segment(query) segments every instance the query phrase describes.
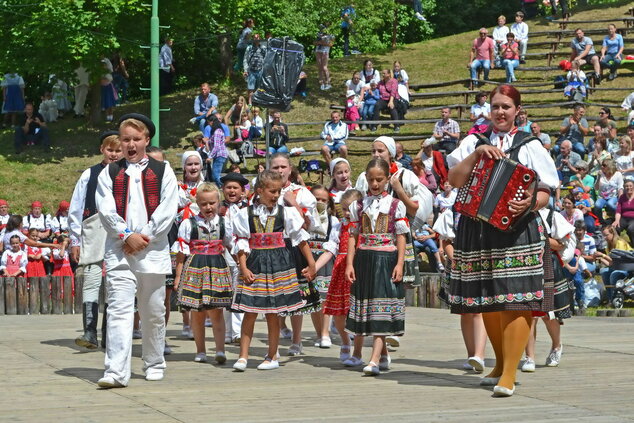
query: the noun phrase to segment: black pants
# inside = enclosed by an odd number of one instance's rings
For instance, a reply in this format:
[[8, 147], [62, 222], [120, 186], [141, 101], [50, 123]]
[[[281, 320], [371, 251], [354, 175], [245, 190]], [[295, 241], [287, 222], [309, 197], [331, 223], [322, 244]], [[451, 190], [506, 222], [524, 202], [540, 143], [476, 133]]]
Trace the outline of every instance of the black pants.
[[46, 149], [50, 149], [50, 139], [49, 135], [48, 128], [44, 127], [41, 127], [37, 134], [25, 134], [22, 127], [16, 127], [15, 130], [14, 141], [14, 145], [16, 153], [21, 152], [23, 148], [27, 142], [34, 142], [35, 144], [42, 145]]
[[160, 70], [159, 72], [160, 78], [159, 82], [160, 88], [160, 95], [164, 95], [169, 94], [172, 92], [173, 77], [173, 73], [169, 71]]
[[[388, 101], [381, 99], [379, 99], [376, 104], [374, 109], [374, 113], [373, 120], [377, 122], [380, 118], [381, 111], [386, 109], [389, 110], [390, 115], [392, 120], [398, 120], [399, 116], [396, 107], [390, 109], [388, 105]], [[372, 125], [371, 128], [375, 130], [377, 125]], [[399, 125], [395, 125], [395, 127], [399, 127]]]
[[[559, 3], [561, 7], [562, 13], [562, 18], [566, 18], [569, 14], [567, 0], [560, 0]], [[557, 14], [557, 6], [554, 0], [551, 0], [551, 4], [552, 14], [555, 15]]]
[[620, 222], [619, 229], [618, 229], [620, 233], [622, 230], [626, 230], [627, 234], [630, 239], [630, 244], [631, 246], [634, 241], [634, 218], [631, 218], [621, 217]]
[[449, 155], [450, 154], [456, 149], [457, 143], [456, 141], [451, 141], [443, 140], [433, 145], [433, 150], [439, 151], [443, 150], [445, 151], [445, 155]]
[[344, 56], [349, 56], [350, 54], [349, 38], [350, 36], [350, 28], [348, 27], [343, 27], [342, 30], [344, 42], [344, 47], [343, 45], [344, 52]]

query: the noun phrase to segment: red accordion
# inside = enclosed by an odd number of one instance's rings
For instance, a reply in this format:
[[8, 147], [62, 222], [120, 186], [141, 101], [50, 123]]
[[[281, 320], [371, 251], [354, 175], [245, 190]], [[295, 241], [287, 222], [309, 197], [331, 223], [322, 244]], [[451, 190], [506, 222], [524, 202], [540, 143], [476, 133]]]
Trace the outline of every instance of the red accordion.
[[459, 189], [453, 209], [465, 216], [479, 219], [488, 223], [498, 229], [505, 231], [512, 230], [514, 224], [524, 217], [526, 213], [514, 217], [508, 207], [509, 200], [524, 200], [524, 194], [532, 187], [535, 196], [536, 194], [537, 176], [534, 170], [507, 158], [496, 160], [486, 157], [482, 157], [473, 170], [467, 184]]

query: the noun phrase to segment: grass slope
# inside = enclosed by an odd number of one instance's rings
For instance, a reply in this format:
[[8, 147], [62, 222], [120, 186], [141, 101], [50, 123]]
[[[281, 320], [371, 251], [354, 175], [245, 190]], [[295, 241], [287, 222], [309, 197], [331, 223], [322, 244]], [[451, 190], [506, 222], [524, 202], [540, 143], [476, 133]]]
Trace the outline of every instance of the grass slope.
[[[0, 183], [0, 198], [8, 199], [13, 213], [25, 213], [33, 200], [42, 200], [49, 212], [54, 212], [58, 201], [70, 198], [74, 185], [82, 170], [99, 161], [98, 148], [98, 134], [112, 126], [104, 124], [94, 128], [79, 120], [67, 118], [49, 125], [54, 147], [52, 153], [46, 155], [37, 149], [32, 149], [19, 156], [13, 156], [13, 132], [7, 129], [0, 134]], [[365, 59], [373, 59], [376, 68], [390, 67], [394, 60], [399, 60], [410, 75], [410, 83], [417, 84], [468, 78], [467, 64], [470, 45], [477, 31], [465, 33], [404, 46], [396, 50], [377, 54], [348, 57], [331, 61], [330, 66], [334, 89], [328, 92], [319, 91], [315, 64], [305, 66], [310, 78], [308, 98], [294, 101], [292, 109], [282, 117], [287, 122], [324, 122], [329, 116], [331, 103], [343, 104], [344, 91], [343, 84], [355, 70], [360, 70]], [[161, 116], [161, 144], [175, 168], [181, 168], [177, 154], [187, 149], [194, 134], [193, 127], [188, 123], [197, 89], [189, 89], [162, 98], [161, 107], [172, 108]], [[620, 2], [611, 7], [602, 6], [575, 13], [573, 20], [615, 19], [618, 28], [625, 26], [619, 20], [630, 6], [631, 2]], [[292, 126], [289, 130], [291, 137], [315, 137], [301, 144], [307, 151], [317, 151], [322, 143], [318, 137], [322, 124], [309, 126]], [[420, 141], [430, 135], [434, 124], [410, 124], [402, 127], [401, 135], [422, 135], [420, 139], [404, 142], [406, 150], [411, 153], [417, 151]], [[351, 157], [355, 175], [362, 171], [369, 156], [370, 142], [349, 141], [351, 150], [357, 153]], [[227, 110], [234, 98], [244, 92], [244, 81], [236, 80], [232, 87], [212, 89], [220, 99], [220, 110]], [[412, 102], [412, 107], [464, 103], [464, 98], [457, 96], [432, 99], [417, 99]], [[558, 71], [536, 72], [517, 72], [519, 82], [551, 81]], [[620, 103], [629, 91], [615, 92], [597, 92], [590, 101], [601, 103]], [[529, 111], [529, 119], [537, 121], [544, 117], [564, 116], [570, 111], [556, 107]], [[634, 87], [634, 72], [623, 69], [616, 81], [603, 83], [601, 87]], [[563, 94], [525, 94], [524, 103], [545, 103], [563, 101]], [[115, 118], [127, 112], [149, 113], [149, 101], [140, 101], [116, 109]], [[542, 19], [528, 21], [531, 31], [556, 30], [558, 26]], [[408, 112], [407, 119], [438, 118], [439, 111]], [[423, 90], [418, 92], [454, 91], [465, 90], [464, 86], [455, 86]], [[544, 130], [551, 133], [558, 131], [559, 121], [543, 122]], [[546, 59], [530, 59], [526, 66], [547, 66]], [[504, 81], [504, 70], [493, 70], [490, 79]], [[606, 28], [607, 24], [583, 24], [584, 29]], [[529, 52], [547, 52], [548, 47], [531, 48], [529, 43]], [[590, 107], [586, 115], [596, 118], [598, 108]], [[531, 38], [532, 42], [552, 40], [541, 36]], [[600, 46], [603, 35], [591, 37]], [[377, 135], [391, 133], [391, 129], [380, 129]], [[256, 160], [249, 160], [250, 172]], [[461, 129], [466, 130], [469, 124], [463, 123]], [[616, 116], [623, 114], [619, 110], [614, 110]], [[493, 86], [484, 86], [488, 91]], [[620, 122], [621, 131], [625, 123]]]

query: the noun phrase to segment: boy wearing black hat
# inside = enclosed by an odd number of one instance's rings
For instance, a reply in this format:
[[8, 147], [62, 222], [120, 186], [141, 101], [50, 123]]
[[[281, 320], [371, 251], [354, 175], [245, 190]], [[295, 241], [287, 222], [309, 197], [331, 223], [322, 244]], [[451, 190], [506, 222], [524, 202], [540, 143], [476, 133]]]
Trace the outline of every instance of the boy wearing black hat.
[[[224, 198], [220, 208], [220, 214], [230, 221], [232, 217], [236, 215], [241, 208], [248, 206], [248, 202], [244, 198], [245, 187], [248, 183], [247, 179], [239, 173], [235, 172], [230, 172], [221, 178], [222, 188]], [[225, 343], [239, 343], [242, 323], [243, 313], [235, 313], [225, 309], [224, 317], [225, 319]], [[228, 261], [232, 274], [233, 285], [234, 291], [237, 286], [239, 271], [235, 258], [231, 256]]]
[[119, 124], [119, 134], [124, 158], [110, 165], [99, 174], [97, 193], [97, 206], [101, 220], [107, 233], [104, 259], [106, 267], [106, 295], [108, 304], [107, 337], [104, 375], [97, 383], [102, 388], [127, 387], [131, 374], [131, 358], [135, 295], [138, 299], [138, 308], [143, 329], [142, 342], [142, 356], [146, 381], [162, 381], [166, 364], [164, 358], [165, 332], [165, 275], [171, 273], [168, 234], [177, 212], [178, 198], [178, 186], [173, 170], [166, 164], [147, 156], [146, 149], [155, 131], [154, 125], [148, 117], [138, 114], [130, 114], [122, 117]]
[[[118, 161], [121, 157], [121, 145], [118, 135], [118, 131], [106, 131], [100, 135], [101, 146], [100, 150], [103, 156], [102, 161], [84, 171], [77, 182], [71, 199], [68, 217], [71, 246], [71, 259], [83, 267], [84, 284], [82, 290], [83, 306], [82, 310], [84, 334], [74, 340], [78, 346], [93, 349], [98, 348], [97, 331], [98, 316], [99, 310], [98, 298], [102, 280], [102, 268], [104, 253], [106, 233], [98, 216], [95, 196], [99, 174], [110, 163]], [[104, 315], [102, 319], [102, 347], [105, 347], [105, 339], [106, 317], [104, 309]]]

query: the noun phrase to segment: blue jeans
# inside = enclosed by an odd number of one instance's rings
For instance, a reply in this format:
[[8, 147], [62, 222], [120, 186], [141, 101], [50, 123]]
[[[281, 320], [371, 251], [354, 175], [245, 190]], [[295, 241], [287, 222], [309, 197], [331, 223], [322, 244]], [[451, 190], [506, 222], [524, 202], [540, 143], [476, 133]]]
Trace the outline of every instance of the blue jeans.
[[200, 130], [204, 133], [204, 130], [207, 123], [206, 118], [206, 114], [195, 116], [196, 122], [199, 126]]
[[[572, 275], [565, 267], [563, 272], [567, 279], [572, 280], [574, 284], [575, 288], [575, 299], [578, 306], [585, 305], [585, 299], [583, 275], [580, 269]], [[574, 258], [570, 261], [570, 265], [574, 266], [577, 260], [578, 259]]]
[[254, 125], [253, 125], [249, 128], [249, 132], [248, 139], [250, 140], [259, 138], [263, 135], [262, 134], [261, 130]]
[[212, 176], [213, 180], [219, 188], [223, 185], [222, 184], [220, 180], [220, 176], [222, 172], [224, 165], [228, 158], [224, 157], [215, 157], [217, 158], [213, 158], [212, 171]]
[[607, 199], [602, 198], [598, 198], [595, 203], [594, 214], [598, 217], [600, 221], [603, 221], [602, 216], [602, 211], [604, 207], [608, 213], [615, 214], [616, 210], [618, 199], [617, 197], [611, 197]]
[[261, 69], [260, 71], [250, 71], [247, 77], [247, 89], [250, 91], [255, 91], [257, 88], [259, 84], [258, 83], [262, 73]]
[[433, 239], [428, 239], [422, 242], [415, 240], [414, 239], [413, 244], [417, 251], [423, 251], [428, 252], [432, 254], [434, 254], [439, 251], [437, 246]]
[[373, 118], [375, 105], [376, 103], [372, 104], [368, 104], [364, 102], [364, 104], [361, 112], [361, 116], [363, 120], [372, 120]]
[[471, 65], [471, 79], [475, 81], [476, 79], [477, 81], [477, 71], [481, 66], [484, 70], [484, 80], [488, 80], [491, 62], [490, 60], [480, 60], [474, 59]]
[[513, 82], [515, 80], [514, 69], [518, 67], [519, 65], [519, 60], [517, 59], [504, 59], [502, 63], [504, 68], [506, 69], [506, 82], [509, 83]]
[[283, 145], [277, 148], [273, 147], [269, 147], [269, 152], [271, 155], [277, 153], [283, 153], [288, 154], [289, 152], [289, 151], [286, 145]]
[[627, 278], [629, 272], [621, 270], [614, 270], [610, 268], [603, 268], [600, 273], [602, 278], [603, 283], [606, 289], [607, 298], [609, 302], [611, 302], [614, 294], [614, 286], [618, 280]]
[[621, 60], [617, 59], [615, 54], [606, 53], [603, 60], [600, 63], [601, 67], [604, 68], [609, 68], [611, 73], [616, 72], [617, 69], [621, 63]]

